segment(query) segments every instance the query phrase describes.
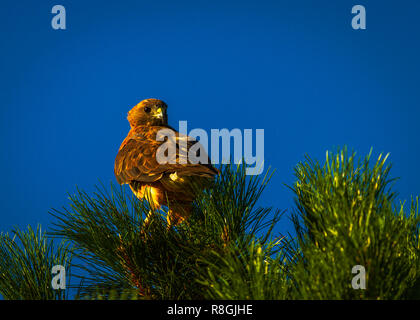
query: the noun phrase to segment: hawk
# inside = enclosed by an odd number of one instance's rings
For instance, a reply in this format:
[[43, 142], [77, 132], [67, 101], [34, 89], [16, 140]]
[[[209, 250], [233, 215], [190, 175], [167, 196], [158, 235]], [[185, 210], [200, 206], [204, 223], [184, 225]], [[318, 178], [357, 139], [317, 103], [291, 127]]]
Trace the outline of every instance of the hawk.
[[[130, 126], [130, 131], [122, 143], [115, 160], [114, 173], [119, 184], [128, 184], [137, 198], [148, 200], [150, 205], [157, 209], [164, 205], [169, 207], [167, 216], [168, 226], [178, 224], [184, 220], [190, 215], [194, 198], [194, 192], [190, 187], [192, 182], [204, 187], [210, 183], [219, 172], [210, 163], [208, 155], [204, 154], [207, 164], [189, 160], [188, 153], [193, 148], [197, 148], [197, 140], [181, 134], [168, 125], [167, 104], [158, 99], [147, 99], [140, 102], [129, 111], [127, 116]], [[173, 160], [165, 163], [159, 160], [159, 149], [165, 143], [167, 159]], [[173, 133], [172, 138], [168, 135], [165, 140], [159, 138], [160, 132], [169, 132]], [[198, 153], [204, 151], [198, 148]]]

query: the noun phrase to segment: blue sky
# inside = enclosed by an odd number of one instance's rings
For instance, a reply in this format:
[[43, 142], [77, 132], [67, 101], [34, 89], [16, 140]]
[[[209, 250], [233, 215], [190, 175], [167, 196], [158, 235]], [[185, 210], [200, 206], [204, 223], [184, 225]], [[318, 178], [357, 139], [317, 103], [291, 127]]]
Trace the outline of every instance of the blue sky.
[[[67, 193], [74, 191], [76, 185], [89, 192], [100, 181], [114, 181], [113, 163], [120, 144], [129, 130], [126, 112], [142, 99], [156, 97], [168, 102], [169, 123], [176, 127], [179, 120], [187, 120], [189, 128], [265, 129], [265, 163], [277, 170], [260, 203], [284, 210], [293, 208], [293, 195], [285, 185], [294, 183], [293, 169], [306, 153], [323, 161], [327, 149], [347, 145], [363, 156], [373, 147], [374, 153], [389, 152], [393, 165], [392, 176], [401, 178], [395, 186], [403, 200], [420, 193], [419, 138], [420, 93], [418, 89], [420, 65], [419, 59], [420, 3], [416, 1], [270, 1], [21, 1], [2, 0], [0, 6], [0, 28], [2, 36], [0, 47], [0, 135], [2, 179], [0, 186], [0, 231], [8, 231], [15, 225], [22, 227], [39, 223], [46, 227], [53, 221], [48, 211], [68, 204]], [[351, 7], [362, 3], [367, 9], [367, 30], [351, 29]], [[57, 4], [65, 5], [67, 13], [67, 30], [53, 30], [51, 8]], [[282, 232], [290, 230], [291, 224], [285, 218], [280, 227]]]

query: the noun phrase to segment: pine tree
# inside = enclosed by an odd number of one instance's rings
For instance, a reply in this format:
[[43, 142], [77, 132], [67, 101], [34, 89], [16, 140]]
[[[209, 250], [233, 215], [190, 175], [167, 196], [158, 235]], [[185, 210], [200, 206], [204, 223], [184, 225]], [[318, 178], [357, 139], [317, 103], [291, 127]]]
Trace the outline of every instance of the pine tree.
[[[185, 223], [167, 228], [164, 209], [157, 211], [146, 202], [136, 199], [128, 188], [112, 184], [108, 187], [101, 185], [93, 195], [79, 190], [69, 197], [69, 207], [51, 211], [54, 221], [46, 233], [40, 229], [13, 230], [11, 234], [0, 234], [0, 294], [6, 299], [418, 299], [420, 291], [419, 229], [418, 198], [412, 200], [409, 205], [399, 202], [393, 188], [394, 180], [389, 178], [390, 168], [382, 154], [373, 162], [371, 153], [362, 159], [344, 149], [328, 153], [323, 164], [308, 157], [295, 168], [296, 183], [289, 187], [295, 198], [295, 205], [291, 217], [295, 230], [287, 235], [276, 234], [274, 230], [285, 212], [260, 206], [259, 199], [272, 178], [271, 169], [263, 176], [246, 176], [244, 166], [223, 166], [214, 184], [205, 190], [192, 186], [197, 196], [191, 216]], [[53, 290], [51, 268], [55, 265], [63, 265], [71, 279], [67, 288], [75, 290], [75, 294], [69, 296], [69, 290]], [[365, 288], [355, 288], [355, 266], [365, 271]], [[149, 212], [153, 213], [145, 224], [145, 219]]]

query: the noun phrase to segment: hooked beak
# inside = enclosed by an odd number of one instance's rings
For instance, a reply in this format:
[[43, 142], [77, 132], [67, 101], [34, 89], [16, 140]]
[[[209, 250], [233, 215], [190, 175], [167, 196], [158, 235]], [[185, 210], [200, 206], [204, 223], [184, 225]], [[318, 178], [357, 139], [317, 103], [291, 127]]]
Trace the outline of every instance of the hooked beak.
[[158, 108], [156, 111], [156, 112], [153, 116], [160, 119], [163, 118], [163, 113], [161, 108]]

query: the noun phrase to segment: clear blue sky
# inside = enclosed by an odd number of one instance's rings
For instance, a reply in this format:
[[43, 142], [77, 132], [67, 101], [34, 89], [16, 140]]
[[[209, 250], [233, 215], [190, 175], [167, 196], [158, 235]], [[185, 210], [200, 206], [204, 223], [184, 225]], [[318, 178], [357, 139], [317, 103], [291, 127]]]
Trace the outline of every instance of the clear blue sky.
[[[401, 178], [396, 186], [403, 200], [420, 193], [420, 173], [418, 169], [420, 150], [419, 136], [420, 96], [419, 86], [420, 64], [420, 1], [324, 1], [302, 1], [80, 1], [20, 1], [2, 0], [0, 6], [0, 113], [0, 166], [2, 170], [0, 189], [0, 231], [8, 231], [15, 225], [22, 227], [39, 223], [46, 227], [54, 220], [47, 211], [68, 204], [67, 193], [75, 190], [75, 185], [89, 192], [98, 181], [114, 181], [113, 164], [119, 146], [129, 129], [125, 113], [143, 98], [161, 98], [169, 104], [169, 123], [176, 126], [179, 120], [187, 120], [190, 128], [265, 129], [265, 163], [277, 169], [276, 173], [262, 200], [262, 204], [288, 210], [293, 206], [293, 194], [283, 185], [293, 183], [293, 167], [307, 154], [322, 160], [326, 150], [344, 144], [364, 155], [373, 147], [374, 153], [389, 152], [394, 166], [391, 174]], [[367, 30], [356, 31], [351, 28], [351, 7], [356, 4], [364, 4], [367, 11]], [[51, 8], [57, 4], [64, 5], [67, 11], [67, 30], [53, 30]], [[291, 225], [285, 218], [281, 231], [288, 231]]]

